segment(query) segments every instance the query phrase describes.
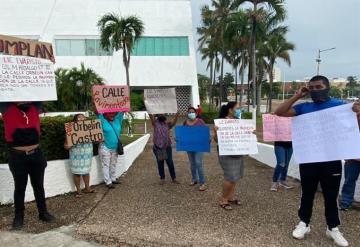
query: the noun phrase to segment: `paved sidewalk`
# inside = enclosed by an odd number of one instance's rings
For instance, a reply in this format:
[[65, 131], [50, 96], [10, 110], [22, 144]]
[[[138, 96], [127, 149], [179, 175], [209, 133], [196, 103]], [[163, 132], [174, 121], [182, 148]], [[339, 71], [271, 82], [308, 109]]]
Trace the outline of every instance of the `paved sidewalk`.
[[[248, 158], [246, 162], [245, 178], [239, 184], [238, 196], [244, 204], [229, 212], [220, 208], [216, 202], [220, 194], [222, 179], [222, 172], [218, 164], [215, 150], [210, 154], [205, 155], [205, 171], [207, 176], [209, 189], [204, 192], [198, 191], [197, 187], [189, 187], [190, 171], [187, 157], [185, 153], [174, 153], [174, 157], [178, 178], [180, 185], [172, 184], [167, 176], [166, 185], [159, 185], [157, 170], [150, 145], [137, 160], [122, 180], [123, 184], [114, 190], [111, 190], [91, 213], [77, 228], [78, 237], [89, 240], [95, 240], [109, 246], [257, 246], [336, 246], [324, 236], [326, 228], [321, 193], [317, 194], [314, 210], [311, 234], [303, 241], [294, 240], [291, 236], [291, 231], [298, 222], [297, 211], [300, 192], [298, 183], [294, 181], [296, 188], [289, 191], [282, 190], [276, 193], [269, 191], [272, 169], [260, 163]], [[342, 214], [343, 225], [342, 229], [352, 246], [360, 246], [360, 216], [359, 211], [353, 210]]]

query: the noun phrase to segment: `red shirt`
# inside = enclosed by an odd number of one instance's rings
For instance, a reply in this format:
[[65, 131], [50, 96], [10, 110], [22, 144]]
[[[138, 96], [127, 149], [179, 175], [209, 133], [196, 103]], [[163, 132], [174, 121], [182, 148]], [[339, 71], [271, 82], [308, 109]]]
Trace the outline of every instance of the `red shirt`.
[[21, 111], [14, 102], [6, 107], [2, 114], [4, 123], [5, 135], [5, 139], [7, 143], [13, 144], [16, 146], [22, 146], [38, 144], [38, 138], [40, 134], [40, 126], [39, 109], [32, 103], [27, 112]]
[[196, 112], [197, 116], [200, 116], [202, 113], [202, 109], [200, 105]]

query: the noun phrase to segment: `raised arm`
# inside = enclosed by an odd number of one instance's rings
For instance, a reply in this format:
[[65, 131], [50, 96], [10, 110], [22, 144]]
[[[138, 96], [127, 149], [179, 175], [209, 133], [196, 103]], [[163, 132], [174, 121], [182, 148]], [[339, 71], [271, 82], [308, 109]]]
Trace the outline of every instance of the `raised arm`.
[[179, 112], [177, 112], [174, 119], [169, 123], [169, 127], [171, 128], [176, 125], [179, 115]]
[[308, 90], [306, 87], [302, 87], [301, 89], [296, 92], [296, 94], [289, 99], [287, 100], [283, 103], [275, 110], [274, 114], [278, 116], [288, 117], [292, 117], [296, 115], [296, 113], [294, 109], [292, 108], [293, 104], [299, 100], [301, 98], [307, 95], [308, 94]]

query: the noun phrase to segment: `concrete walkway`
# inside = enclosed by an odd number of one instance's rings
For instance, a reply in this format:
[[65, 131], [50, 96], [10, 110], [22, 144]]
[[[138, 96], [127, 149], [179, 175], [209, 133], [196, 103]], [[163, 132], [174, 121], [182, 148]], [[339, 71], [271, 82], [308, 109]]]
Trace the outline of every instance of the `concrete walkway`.
[[[238, 195], [244, 205], [236, 207], [231, 212], [225, 211], [218, 206], [217, 199], [220, 195], [222, 179], [222, 172], [218, 164], [215, 150], [205, 156], [205, 169], [208, 181], [209, 190], [202, 192], [198, 191], [197, 187], [189, 187], [190, 171], [187, 157], [185, 153], [173, 153], [180, 185], [172, 184], [168, 179], [166, 185], [159, 185], [156, 167], [150, 146], [146, 150], [135, 163], [123, 180], [123, 184], [115, 190], [111, 190], [86, 219], [78, 226], [77, 231], [78, 236], [85, 239], [98, 241], [106, 245], [115, 246], [260, 246], [333, 246], [332, 242], [325, 237], [325, 222], [321, 194], [318, 193], [314, 207], [313, 228], [312, 232], [305, 241], [296, 241], [291, 236], [291, 231], [298, 222], [297, 211], [300, 192], [298, 183], [294, 181], [296, 188], [289, 191], [270, 192], [269, 188], [272, 169], [251, 159], [246, 160], [246, 175], [239, 185]], [[359, 211], [354, 210], [342, 215], [343, 223], [342, 229], [352, 246], [360, 246], [359, 229], [360, 216]]]

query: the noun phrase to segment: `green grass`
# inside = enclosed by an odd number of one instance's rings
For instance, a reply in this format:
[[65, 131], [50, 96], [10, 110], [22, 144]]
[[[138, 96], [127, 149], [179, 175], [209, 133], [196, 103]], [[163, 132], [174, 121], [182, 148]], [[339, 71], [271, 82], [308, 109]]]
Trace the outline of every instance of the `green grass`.
[[143, 134], [135, 134], [133, 135], [135, 136], [131, 137], [126, 136], [128, 135], [122, 134], [120, 138], [123, 145], [124, 146], [128, 144], [130, 144], [130, 143], [135, 141], [143, 136]]

